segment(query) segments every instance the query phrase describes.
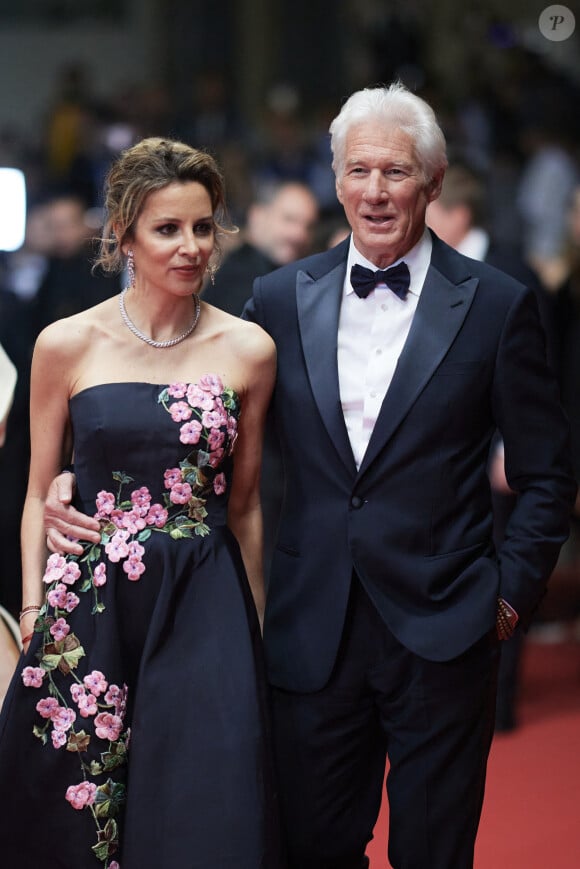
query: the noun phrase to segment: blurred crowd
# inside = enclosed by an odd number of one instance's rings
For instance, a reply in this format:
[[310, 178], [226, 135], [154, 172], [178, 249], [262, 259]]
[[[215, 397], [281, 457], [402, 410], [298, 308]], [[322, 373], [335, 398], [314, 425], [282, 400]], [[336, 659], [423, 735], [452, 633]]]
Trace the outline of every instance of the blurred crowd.
[[[0, 131], [0, 165], [20, 167], [26, 175], [28, 203], [26, 237], [20, 250], [0, 254], [0, 341], [18, 369], [19, 379], [5, 446], [0, 456], [0, 601], [15, 613], [20, 606], [19, 526], [28, 470], [28, 374], [34, 339], [47, 323], [87, 307], [118, 291], [124, 281], [91, 272], [91, 261], [103, 216], [99, 191], [113, 155], [145, 135], [169, 136], [209, 150], [217, 157], [225, 174], [231, 222], [241, 229], [223, 242], [222, 271], [207, 292], [208, 301], [239, 314], [255, 277], [279, 265], [336, 243], [348, 232], [335, 192], [327, 125], [339, 107], [334, 101], [311, 106], [293, 83], [274, 84], [268, 91], [259, 118], [241, 117], [222, 71], [206, 69], [192, 81], [189, 105], [175, 106], [170, 90], [161, 84], [132, 87], [97, 99], [82, 63], [62, 67], [42, 130], [29, 140], [9, 131]], [[552, 359], [560, 375], [563, 396], [572, 424], [575, 467], [580, 480], [580, 119], [577, 112], [580, 84], [568, 75], [547, 66], [540, 56], [522, 50], [503, 78], [480, 82], [464, 97], [451, 99], [426, 79], [416, 88], [436, 109], [447, 136], [451, 172], [432, 225], [451, 245], [475, 244], [470, 254], [479, 258], [482, 237], [501, 254], [498, 266], [518, 271], [536, 286]], [[575, 563], [578, 533], [563, 556]]]

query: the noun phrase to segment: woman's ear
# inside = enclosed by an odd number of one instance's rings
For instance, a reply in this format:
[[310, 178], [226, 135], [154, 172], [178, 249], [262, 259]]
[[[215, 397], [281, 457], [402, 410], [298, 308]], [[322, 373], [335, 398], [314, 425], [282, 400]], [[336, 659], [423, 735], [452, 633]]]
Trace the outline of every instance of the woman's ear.
[[129, 246], [128, 240], [121, 240], [121, 234], [117, 225], [113, 224], [112, 229], [113, 234], [115, 237], [119, 246], [121, 253], [126, 256]]

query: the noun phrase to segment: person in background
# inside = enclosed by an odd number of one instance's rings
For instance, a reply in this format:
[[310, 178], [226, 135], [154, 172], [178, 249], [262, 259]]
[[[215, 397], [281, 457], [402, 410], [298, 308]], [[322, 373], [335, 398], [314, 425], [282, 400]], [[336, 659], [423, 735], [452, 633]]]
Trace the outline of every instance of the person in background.
[[484, 175], [459, 162], [448, 166], [439, 198], [429, 204], [427, 211], [427, 223], [441, 239], [466, 256], [489, 264], [505, 272], [526, 285], [530, 284], [539, 294], [543, 289], [538, 277], [519, 250], [492, 235], [488, 228], [488, 205]]
[[[23, 582], [20, 624], [25, 655], [10, 685], [0, 720], [0, 840], [6, 865], [141, 869], [146, 866], [235, 867], [239, 869], [279, 869], [277, 814], [271, 769], [260, 626], [264, 604], [259, 478], [262, 431], [275, 374], [274, 342], [259, 328], [199, 300], [205, 272], [212, 267], [225, 220], [224, 181], [213, 157], [179, 142], [150, 137], [127, 149], [111, 167], [106, 186], [107, 222], [103, 229], [99, 263], [108, 272], [129, 271], [130, 284], [121, 294], [45, 328], [35, 344], [31, 382], [31, 467], [22, 523]], [[42, 513], [50, 481], [73, 455], [77, 489], [71, 515], [92, 528], [86, 545], [63, 539], [63, 553], [47, 557]]]
[[567, 235], [567, 215], [570, 205], [572, 192], [580, 182], [580, 166], [576, 153], [577, 140], [573, 132], [574, 126], [566, 110], [566, 103], [556, 87], [544, 105], [538, 100], [538, 115], [527, 120], [520, 134], [522, 147], [526, 156], [517, 191], [516, 204], [522, 223], [524, 257], [541, 277], [545, 286], [552, 291], [557, 286], [559, 278], [559, 266]]
[[[0, 605], [0, 709], [20, 653], [20, 638], [17, 625], [10, 613], [4, 606]], [[9, 414], [13, 399], [17, 378], [16, 368], [0, 344], [0, 447], [4, 447]]]
[[86, 203], [75, 194], [61, 193], [52, 198], [48, 206], [48, 221], [51, 240], [51, 248], [45, 273], [32, 304], [32, 315], [36, 335], [50, 323], [82, 311], [114, 295], [119, 289], [119, 280], [92, 267], [97, 253], [93, 240], [96, 230], [86, 220]]
[[[464, 255], [486, 263], [500, 269], [534, 290], [548, 344], [547, 355], [550, 362], [554, 363], [554, 308], [552, 299], [542, 285], [536, 274], [517, 251], [492, 237], [487, 228], [487, 210], [486, 189], [482, 176], [467, 166], [457, 163], [447, 168], [440, 196], [427, 207], [426, 222], [442, 240]], [[520, 662], [524, 638], [522, 628], [518, 626], [509, 640], [502, 644], [500, 661], [495, 726], [496, 732], [512, 731], [517, 725], [517, 708]], [[497, 437], [493, 442], [489, 463], [489, 475], [492, 489], [495, 545], [499, 549], [504, 538], [508, 521], [516, 502], [516, 496], [507, 483], [504, 467], [504, 450], [501, 438]]]
[[[560, 282], [554, 294], [557, 369], [561, 385], [563, 404], [570, 420], [573, 468], [576, 478], [580, 483], [580, 184], [571, 193], [571, 202], [567, 217], [567, 232], [560, 271]], [[567, 551], [567, 560], [576, 566], [580, 565], [580, 496], [574, 510], [571, 535]]]
[[18, 373], [10, 414], [10, 423], [5, 433], [5, 442], [0, 452], [0, 491], [4, 494], [0, 501], [0, 601], [13, 616], [19, 612], [21, 590], [21, 555], [19, 538], [20, 520], [25, 497], [30, 456], [29, 437], [29, 389], [30, 367], [34, 337], [29, 300], [25, 299], [4, 285], [3, 275], [0, 279], [0, 342]]
[[0, 448], [5, 443], [8, 418], [14, 395], [17, 378], [17, 373], [16, 368], [0, 344], [0, 382], [1, 386], [0, 399]]
[[300, 258], [310, 252], [318, 217], [318, 205], [315, 197], [308, 187], [301, 182], [263, 183], [248, 210], [241, 245], [227, 255], [214, 277], [214, 282], [207, 285], [204, 291], [204, 300], [234, 315], [240, 315], [246, 302], [250, 298], [254, 279], [271, 271], [275, 268]]
[[[298, 181], [263, 184], [248, 211], [241, 246], [229, 253], [215, 275], [212, 283], [206, 284], [203, 297], [208, 302], [234, 315], [240, 315], [246, 302], [250, 298], [254, 279], [303, 256], [311, 251], [318, 218], [318, 207], [316, 198], [307, 186]], [[261, 478], [261, 498], [264, 526], [264, 573], [267, 581], [278, 523], [283, 491], [283, 476], [280, 455], [271, 425], [266, 427]]]
[[29, 205], [27, 211], [25, 237], [23, 245], [18, 249], [7, 254], [5, 260], [5, 266], [1, 279], [2, 287], [13, 294], [26, 303], [32, 304], [46, 272], [52, 247], [52, 231], [50, 217], [50, 206], [49, 202], [40, 201]]

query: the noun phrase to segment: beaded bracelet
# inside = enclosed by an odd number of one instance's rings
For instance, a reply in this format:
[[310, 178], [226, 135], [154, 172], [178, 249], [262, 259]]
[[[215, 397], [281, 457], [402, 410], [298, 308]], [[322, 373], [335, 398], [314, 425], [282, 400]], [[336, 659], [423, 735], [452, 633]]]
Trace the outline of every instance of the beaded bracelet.
[[20, 611], [19, 616], [19, 623], [25, 615], [31, 612], [40, 612], [42, 606], [36, 605], [30, 605], [25, 607]]

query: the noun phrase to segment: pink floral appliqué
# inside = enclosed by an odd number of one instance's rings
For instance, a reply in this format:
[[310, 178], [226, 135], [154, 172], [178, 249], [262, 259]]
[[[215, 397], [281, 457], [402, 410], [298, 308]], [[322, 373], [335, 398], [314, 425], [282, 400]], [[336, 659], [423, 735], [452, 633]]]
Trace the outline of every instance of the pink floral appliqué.
[[38, 667], [26, 666], [22, 672], [22, 679], [25, 686], [28, 687], [41, 688], [45, 672], [42, 668]]
[[66, 792], [66, 798], [75, 809], [79, 810], [94, 803], [97, 788], [96, 784], [88, 782], [82, 782], [79, 784], [69, 786]]

